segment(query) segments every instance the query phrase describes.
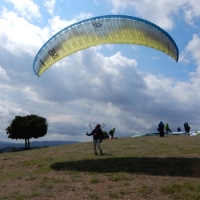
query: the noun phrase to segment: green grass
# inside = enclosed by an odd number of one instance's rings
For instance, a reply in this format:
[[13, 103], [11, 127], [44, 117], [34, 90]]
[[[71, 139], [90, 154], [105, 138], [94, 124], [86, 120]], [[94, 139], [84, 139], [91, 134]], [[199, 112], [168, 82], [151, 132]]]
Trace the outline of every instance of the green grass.
[[90, 183], [99, 183], [101, 181], [97, 178], [92, 178], [90, 181]]
[[188, 182], [184, 183], [178, 184], [173, 184], [169, 186], [164, 187], [159, 190], [165, 194], [169, 194], [172, 198], [177, 199], [187, 199], [200, 200], [200, 192], [199, 194], [200, 189], [200, 185], [198, 184], [192, 184]]
[[96, 156], [93, 154], [92, 141], [82, 143], [24, 151], [0, 154], [0, 200], [9, 199], [46, 199], [50, 198], [61, 199], [78, 199], [79, 195], [87, 199], [155, 199], [155, 195], [159, 199], [188, 199], [200, 200], [200, 137], [180, 136], [167, 136], [163, 138], [156, 136], [146, 136], [148, 137], [124, 138], [103, 141], [101, 145], [105, 154], [104, 156]]
[[0, 200], [5, 200], [12, 199], [19, 200], [28, 199], [41, 196], [41, 195], [42, 194], [37, 191], [33, 191], [30, 193], [23, 194], [19, 191], [16, 190], [16, 191], [9, 193], [6, 195], [2, 195], [0, 196]]

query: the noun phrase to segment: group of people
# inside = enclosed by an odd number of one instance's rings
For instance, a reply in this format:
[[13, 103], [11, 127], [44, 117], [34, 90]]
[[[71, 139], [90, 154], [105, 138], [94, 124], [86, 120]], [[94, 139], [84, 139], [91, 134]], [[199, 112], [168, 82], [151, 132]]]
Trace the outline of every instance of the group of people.
[[[164, 133], [169, 134], [169, 132], [172, 133], [171, 128], [170, 130], [169, 125], [167, 122], [164, 126], [164, 124], [161, 120], [158, 125], [157, 131], [158, 129], [160, 136], [160, 137], [164, 137]], [[186, 132], [186, 134], [190, 132], [190, 127], [186, 121], [184, 124], [185, 134]], [[181, 130], [179, 126], [177, 130], [179, 133]], [[165, 129], [165, 133], [164, 131]]]
[[[91, 136], [92, 134], [93, 138], [93, 144], [94, 154], [97, 155], [98, 155], [97, 150], [97, 146], [100, 152], [100, 155], [103, 155], [103, 152], [101, 147], [100, 144], [104, 138], [104, 135], [100, 124], [97, 124], [95, 128], [96, 129], [93, 129], [91, 133], [87, 134], [89, 133], [86, 133], [87, 136]], [[111, 129], [113, 130], [110, 130], [109, 134], [110, 134], [112, 140], [114, 138], [115, 128]]]

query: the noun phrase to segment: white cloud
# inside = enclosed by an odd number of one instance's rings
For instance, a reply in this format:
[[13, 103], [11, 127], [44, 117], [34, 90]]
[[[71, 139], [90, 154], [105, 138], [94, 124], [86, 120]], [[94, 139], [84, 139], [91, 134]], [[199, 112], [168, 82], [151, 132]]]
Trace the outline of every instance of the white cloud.
[[[25, 115], [29, 114], [28, 112], [23, 110], [19, 105], [13, 102], [8, 100], [6, 96], [1, 96], [1, 100], [2, 99], [5, 101], [0, 101], [0, 116], [2, 121], [2, 117], [7, 123], [6, 119], [7, 121], [7, 116], [12, 116], [12, 117], [16, 115]], [[13, 118], [9, 119], [12, 120], [12, 119]]]
[[28, 86], [25, 85], [22, 89], [21, 89], [25, 96], [32, 101], [36, 103], [44, 104], [48, 105], [47, 104], [53, 105], [54, 104], [50, 102], [41, 98], [42, 97], [38, 94], [39, 93], [35, 91], [34, 88], [32, 88]]
[[183, 2], [185, 2], [185, 5], [183, 4], [184, 17], [187, 23], [188, 23], [193, 26], [195, 26], [194, 21], [198, 18], [200, 17], [200, 7], [198, 6], [199, 2], [199, 0], [188, 0]]
[[[59, 16], [55, 16], [53, 19], [49, 20], [49, 28], [47, 25], [45, 28], [41, 28], [30, 23], [26, 20], [18, 15], [17, 13], [10, 11], [8, 13], [8, 11], [4, 9], [0, 17], [0, 23], [3, 28], [0, 33], [0, 37], [1, 41], [0, 46], [6, 49], [13, 54], [20, 56], [24, 54], [22, 53], [27, 53], [31, 55], [35, 55], [41, 46], [52, 36], [59, 31], [68, 26], [78, 21], [75, 19], [70, 21], [62, 20], [61, 20]], [[80, 19], [84, 17], [86, 15], [80, 14], [82, 15], [76, 17]]]
[[66, 114], [63, 114], [59, 115], [56, 116], [54, 115], [48, 117], [49, 122], [52, 123], [58, 122], [65, 123], [72, 123], [77, 122], [78, 119], [76, 115], [71, 114], [65, 115]]
[[56, 2], [55, 0], [45, 0], [44, 5], [49, 13], [52, 14], [53, 14], [54, 7]]
[[[172, 28], [174, 25], [172, 20], [170, 17], [170, 15], [174, 13], [177, 9], [176, 5], [174, 5], [175, 2], [171, 0], [162, 0], [162, 4], [160, 1], [155, 1], [157, 2], [150, 0], [141, 0], [138, 4], [138, 1], [136, 0], [126, 0], [122, 1], [118, 0], [109, 0], [113, 5], [114, 6], [112, 12], [114, 13], [118, 13], [126, 9], [134, 8], [134, 9], [139, 16], [143, 18], [153, 22], [165, 29], [172, 29]], [[173, 7], [172, 5], [173, 2]]]
[[73, 19], [69, 21], [65, 20], [60, 18], [60, 16], [56, 16], [51, 19], [48, 20], [51, 30], [51, 33], [52, 35], [55, 34], [59, 31], [67, 27], [68, 26], [73, 24], [81, 20], [82, 20], [92, 17], [92, 14], [90, 13], [80, 13], [80, 14], [75, 16], [74, 19]]
[[72, 24], [78, 21], [74, 19], [73, 19], [70, 21], [60, 19], [60, 17], [58, 16], [57, 16], [53, 17], [54, 18], [48, 20], [49, 22], [49, 23], [51, 30], [51, 34], [52, 36], [58, 32], [59, 31]]
[[167, 78], [162, 75], [156, 76], [151, 74], [147, 74], [144, 78], [147, 88], [146, 92], [152, 96], [157, 103], [162, 104], [168, 104], [169, 107], [170, 105], [169, 101], [174, 103], [170, 106], [172, 106], [176, 105], [177, 112], [180, 109], [185, 110], [189, 110], [189, 109], [193, 110], [193, 107], [198, 105], [200, 100], [200, 92], [197, 92], [200, 84], [200, 81], [197, 75], [197, 73], [196, 73], [191, 76], [191, 80], [189, 81], [181, 82], [173, 80], [169, 78]]
[[178, 10], [183, 10], [184, 14], [184, 17], [187, 23], [193, 24], [193, 21], [195, 18], [200, 16], [200, 10], [199, 6], [196, 5], [200, 4], [198, 0], [164, 0], [160, 1], [148, 0], [140, 0], [140, 2], [137, 1], [139, 0], [123, 0], [125, 1], [117, 0], [109, 0], [109, 2], [113, 4], [113, 7], [112, 12], [116, 14], [122, 12], [127, 9], [133, 8], [135, 10], [136, 14], [143, 18], [153, 22], [165, 29], [167, 30], [171, 30], [175, 24], [174, 23], [173, 17], [180, 11]]
[[200, 47], [199, 49], [200, 45], [200, 37], [196, 34], [194, 34], [192, 40], [190, 41], [189, 42], [186, 48], [186, 51], [192, 54], [193, 59], [195, 59], [195, 60], [199, 66], [200, 64]]
[[2, 28], [0, 33], [0, 37], [1, 41], [0, 46], [1, 46], [14, 54], [19, 56], [23, 53], [27, 53], [32, 55], [36, 53], [36, 52], [42, 45], [49, 37], [49, 32], [47, 28], [42, 29], [38, 27], [31, 24], [23, 18], [18, 16], [18, 14], [13, 12], [8, 12], [4, 11], [0, 17], [0, 23]]
[[194, 34], [193, 33], [192, 38], [188, 43], [183, 52], [182, 51], [179, 58], [179, 62], [181, 62], [185, 64], [188, 64], [192, 62], [192, 60], [198, 65], [196, 66], [200, 66], [200, 47], [199, 49], [200, 43], [200, 36], [198, 34]]
[[41, 16], [40, 12], [39, 11], [39, 7], [31, 0], [22, 0], [18, 1], [14, 0], [5, 0], [8, 2], [12, 3], [14, 6], [19, 15], [28, 18], [26, 19], [36, 18], [40, 18]]
[[121, 55], [121, 52], [117, 52], [117, 53], [109, 57], [104, 58], [105, 61], [104, 62], [103, 67], [106, 72], [112, 75], [119, 76], [120, 76], [120, 68], [123, 67], [127, 68], [130, 67], [136, 67], [137, 65], [137, 64], [136, 60], [132, 59], [129, 59]]
[[9, 77], [7, 75], [6, 70], [4, 70], [0, 65], [0, 82], [5, 80], [9, 80]]
[[181, 54], [179, 56], [179, 61], [178, 62], [185, 64], [185, 65], [190, 63], [189, 59], [187, 57], [186, 59], [187, 53], [185, 51], [181, 52]]
[[91, 13], [87, 13], [81, 12], [80, 14], [75, 16], [75, 17], [79, 22], [79, 20], [83, 20], [93, 17], [93, 14]]

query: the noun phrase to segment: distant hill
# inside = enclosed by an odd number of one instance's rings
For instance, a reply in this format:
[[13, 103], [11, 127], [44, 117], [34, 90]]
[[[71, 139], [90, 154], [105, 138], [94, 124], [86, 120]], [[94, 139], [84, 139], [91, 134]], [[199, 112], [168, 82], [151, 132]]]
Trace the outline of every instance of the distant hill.
[[[78, 141], [32, 141], [34, 142], [30, 142], [30, 148], [39, 148], [47, 146], [57, 146], [66, 144], [70, 144], [79, 143]], [[6, 142], [0, 141], [0, 153], [13, 151], [14, 150], [20, 150], [24, 148], [25, 147], [25, 143], [20, 143]]]

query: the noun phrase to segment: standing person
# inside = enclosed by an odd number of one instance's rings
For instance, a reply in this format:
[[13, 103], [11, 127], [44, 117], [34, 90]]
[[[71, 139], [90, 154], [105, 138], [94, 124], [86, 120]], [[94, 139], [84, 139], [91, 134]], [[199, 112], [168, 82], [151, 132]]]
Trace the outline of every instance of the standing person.
[[168, 122], [165, 126], [166, 135], [167, 134], [170, 132], [172, 132], [170, 128], [169, 129], [169, 125]]
[[178, 132], [181, 132], [181, 128], [179, 126], [177, 129]]
[[113, 128], [113, 129], [109, 131], [109, 133], [111, 137], [112, 140], [114, 136], [115, 128]]
[[184, 124], [185, 133], [188, 134], [190, 131], [190, 127], [186, 121]]
[[158, 123], [158, 128], [157, 129], [159, 132], [160, 133], [160, 137], [164, 137], [164, 125], [162, 121], [160, 121], [159, 125]]
[[100, 149], [100, 154], [103, 155], [102, 149], [100, 145], [101, 142], [104, 136], [103, 137], [103, 133], [101, 129], [101, 125], [99, 124], [97, 124], [95, 128], [90, 134], [87, 133], [85, 134], [89, 136], [93, 135], [93, 143], [94, 153], [96, 156], [97, 154], [98, 156], [96, 147], [98, 147], [99, 151]]

